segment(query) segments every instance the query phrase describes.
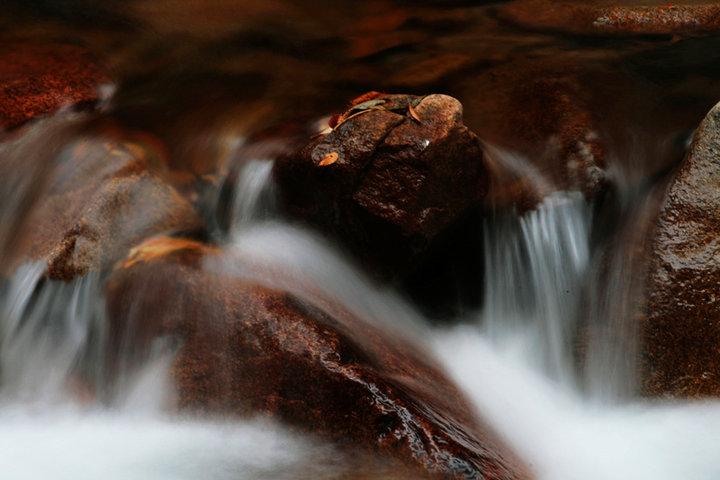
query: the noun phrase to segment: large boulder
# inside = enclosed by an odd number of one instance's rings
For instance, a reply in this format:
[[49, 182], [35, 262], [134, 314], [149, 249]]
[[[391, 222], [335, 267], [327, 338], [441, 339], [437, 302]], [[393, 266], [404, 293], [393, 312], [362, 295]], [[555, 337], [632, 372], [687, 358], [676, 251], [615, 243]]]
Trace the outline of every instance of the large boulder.
[[[87, 136], [73, 132], [79, 136], [67, 138], [58, 155], [45, 165], [42, 185], [34, 194], [33, 207], [24, 213], [23, 226], [11, 264], [16, 265], [22, 262], [42, 260], [48, 262], [48, 277], [68, 281], [91, 270], [101, 270], [110, 267], [134, 245], [153, 235], [178, 231], [199, 231], [204, 226], [190, 203], [163, 179], [160, 171], [153, 168], [151, 155], [140, 146], [112, 135], [95, 134]], [[25, 158], [15, 154], [3, 167], [11, 170], [16, 162], [24, 162]]]
[[57, 44], [48, 45], [38, 44], [15, 44], [11, 43], [0, 46], [0, 132], [16, 127], [30, 120], [51, 114], [61, 109], [68, 108], [82, 109], [91, 107], [104, 98], [111, 90], [109, 76], [98, 65], [87, 51], [77, 46]]
[[641, 330], [642, 357], [641, 386], [643, 393], [651, 396], [664, 395], [678, 397], [717, 396], [720, 392], [720, 132], [720, 103], [709, 113], [696, 132], [689, 152], [671, 182], [658, 216], [656, 229], [651, 242], [650, 272], [647, 304]]
[[553, 30], [584, 35], [592, 34], [601, 35], [695, 34], [699, 32], [714, 32], [720, 28], [720, 3], [708, 0], [683, 0], [670, 2], [663, 0], [515, 0], [506, 4], [502, 10], [502, 15], [524, 26], [540, 29]]
[[356, 99], [348, 111], [333, 120], [330, 133], [319, 135], [296, 153], [279, 159], [273, 172], [279, 185], [283, 204], [289, 213], [315, 224], [339, 237], [363, 260], [369, 260], [392, 274], [402, 270], [427, 251], [434, 240], [480, 203], [486, 192], [487, 184], [480, 143], [477, 137], [462, 124], [462, 106], [456, 99], [443, 95], [421, 96], [371, 94]]
[[317, 288], [298, 285], [293, 293], [272, 288], [258, 282], [258, 276], [277, 275], [225, 252], [192, 241], [160, 237], [136, 247], [130, 256], [118, 264], [107, 283], [107, 310], [111, 326], [109, 340], [110, 378], [115, 378], [147, 359], [157, 341], [179, 345], [172, 369], [179, 409], [236, 415], [269, 414], [292, 425], [344, 444], [372, 451], [403, 461], [418, 473], [436, 478], [529, 479], [528, 471], [476, 417], [461, 393], [420, 349], [397, 333], [361, 318], [319, 294]]

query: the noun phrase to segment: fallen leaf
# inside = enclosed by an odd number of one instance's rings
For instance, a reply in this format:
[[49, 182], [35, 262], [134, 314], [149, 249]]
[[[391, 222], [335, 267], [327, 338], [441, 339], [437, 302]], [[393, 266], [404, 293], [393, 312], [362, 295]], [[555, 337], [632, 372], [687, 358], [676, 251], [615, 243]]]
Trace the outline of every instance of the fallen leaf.
[[341, 116], [340, 114], [335, 114], [330, 118], [328, 122], [328, 126], [333, 129], [337, 126]]
[[407, 107], [408, 109], [408, 116], [419, 123], [422, 123], [420, 118], [416, 111], [411, 103], [408, 103]]
[[318, 166], [326, 166], [330, 165], [334, 163], [338, 160], [339, 156], [337, 152], [332, 152], [325, 155], [322, 161], [319, 162]]
[[[374, 111], [382, 110], [385, 109], [381, 106], [375, 106], [370, 108], [357, 111], [352, 110], [348, 111], [345, 115], [342, 116], [334, 128], [336, 129], [341, 125], [347, 121], [351, 119], [360, 115]], [[352, 112], [355, 113], [348, 114]]]
[[370, 91], [358, 97], [351, 101], [350, 105], [355, 106], [361, 103], [381, 97], [387, 96], [387, 94], [382, 93], [375, 91]]
[[349, 113], [367, 110], [374, 109], [382, 109], [382, 105], [386, 103], [386, 100], [382, 99], [375, 99], [369, 100], [356, 104], [349, 109], [348, 112]]
[[146, 241], [142, 244], [131, 249], [125, 261], [121, 267], [128, 268], [139, 262], [147, 262], [155, 258], [161, 257], [176, 251], [199, 250], [203, 250], [203, 244], [194, 240], [161, 236]]

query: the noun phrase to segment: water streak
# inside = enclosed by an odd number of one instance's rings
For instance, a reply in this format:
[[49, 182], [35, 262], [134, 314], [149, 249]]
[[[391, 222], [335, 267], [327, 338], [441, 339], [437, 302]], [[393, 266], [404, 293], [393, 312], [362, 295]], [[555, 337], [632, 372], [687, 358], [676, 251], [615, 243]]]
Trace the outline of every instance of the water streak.
[[583, 291], [583, 279], [588, 267], [590, 256], [589, 240], [591, 221], [589, 208], [580, 193], [555, 193], [548, 197], [534, 210], [522, 217], [508, 216], [486, 222], [485, 254], [486, 274], [484, 298], [485, 304], [481, 320], [487, 335], [499, 342], [510, 342], [527, 353], [529, 361], [554, 378], [570, 383], [574, 375], [572, 369], [573, 362], [571, 348], [577, 322], [578, 309]]
[[36, 400], [59, 399], [67, 394], [68, 381], [72, 375], [80, 373], [89, 381], [97, 381], [101, 375], [98, 349], [102, 348], [104, 335], [103, 311], [99, 291], [100, 285], [97, 273], [90, 273], [72, 283], [42, 279], [46, 266], [43, 262], [21, 266], [16, 272], [5, 296], [7, 300], [0, 316], [0, 391], [3, 395]]
[[238, 179], [234, 186], [232, 206], [230, 213], [230, 234], [237, 235], [254, 223], [272, 216], [275, 211], [274, 184], [273, 186], [271, 175], [274, 162], [270, 160], [264, 160], [252, 159], [243, 165], [238, 174]]

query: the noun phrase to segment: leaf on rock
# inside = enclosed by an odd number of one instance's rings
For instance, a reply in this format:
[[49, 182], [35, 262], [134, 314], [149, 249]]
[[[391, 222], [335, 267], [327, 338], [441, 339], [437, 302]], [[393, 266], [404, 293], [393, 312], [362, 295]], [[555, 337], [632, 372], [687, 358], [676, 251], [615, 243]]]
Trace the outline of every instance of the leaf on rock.
[[422, 123], [420, 118], [416, 111], [411, 103], [408, 103], [407, 107], [408, 111], [408, 115], [411, 119], [415, 120], [418, 123]]
[[321, 166], [326, 166], [330, 165], [334, 163], [338, 160], [339, 156], [337, 152], [330, 152], [324, 156], [323, 160], [319, 162], [318, 166], [323, 167]]
[[358, 97], [351, 101], [350, 106], [355, 106], [362, 103], [382, 97], [387, 96], [387, 94], [382, 93], [375, 91], [370, 91]]
[[[155, 258], [161, 257], [177, 251], [198, 250], [205, 248], [202, 243], [188, 239], [163, 236], [150, 239], [138, 246], [131, 249], [127, 257], [121, 267], [126, 269], [139, 262], [147, 262]], [[119, 265], [114, 268], [118, 268]]]
[[375, 100], [370, 100], [357, 104], [353, 106], [348, 110], [348, 114], [349, 113], [368, 110], [373, 109], [382, 109], [382, 105], [386, 103], [386, 101], [382, 99], [373, 99]]

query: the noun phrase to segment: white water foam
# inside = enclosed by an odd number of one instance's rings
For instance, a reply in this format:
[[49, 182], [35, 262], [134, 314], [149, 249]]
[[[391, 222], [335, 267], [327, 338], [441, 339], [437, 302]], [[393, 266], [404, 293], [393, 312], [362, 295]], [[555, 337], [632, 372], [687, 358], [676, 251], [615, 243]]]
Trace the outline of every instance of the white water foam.
[[476, 328], [465, 326], [444, 333], [436, 332], [435, 349], [459, 385], [467, 391], [481, 413], [536, 471], [540, 480], [717, 480], [720, 476], [720, 402], [694, 403], [670, 405], [641, 403], [610, 407], [588, 402], [563, 385], [539, 374], [516, 350], [504, 348], [491, 342]]
[[15, 405], [0, 407], [0, 471], [4, 480], [195, 480], [255, 480], [332, 478], [346, 470], [332, 458], [332, 449], [288, 432], [267, 420], [216, 422], [100, 411], [85, 411], [57, 407], [34, 411]]

